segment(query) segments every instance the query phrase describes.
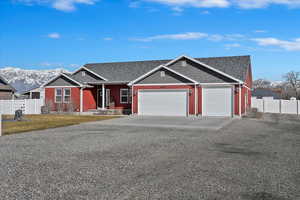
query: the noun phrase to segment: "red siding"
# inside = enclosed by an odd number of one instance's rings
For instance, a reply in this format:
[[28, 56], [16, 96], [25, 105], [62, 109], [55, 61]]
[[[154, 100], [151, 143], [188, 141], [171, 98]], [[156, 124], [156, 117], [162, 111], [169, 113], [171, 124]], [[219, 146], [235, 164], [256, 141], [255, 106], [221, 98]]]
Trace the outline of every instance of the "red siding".
[[[47, 104], [51, 106], [51, 111], [57, 111], [57, 107], [58, 105], [59, 104], [55, 103], [55, 88], [45, 88], [45, 100]], [[73, 105], [74, 111], [79, 111], [80, 107], [80, 89], [78, 88], [71, 88], [71, 101]], [[68, 104], [64, 103], [62, 104], [64, 109], [62, 110], [67, 111], [68, 107]], [[61, 88], [64, 89], [66, 88]]]
[[115, 102], [115, 107], [112, 109], [131, 109], [131, 103], [124, 104], [120, 102], [120, 89], [124, 88], [128, 89], [130, 88], [126, 85], [107, 85], [106, 88], [109, 89], [110, 89], [110, 93], [111, 99], [112, 100]]
[[91, 109], [96, 109], [97, 107], [97, 89], [95, 88], [87, 88], [83, 90], [83, 111], [85, 112]]
[[190, 89], [191, 93], [189, 96], [189, 114], [191, 115], [195, 114], [195, 95], [195, 91], [194, 86], [190, 85], [176, 85], [160, 86], [156, 86], [152, 85], [154, 86], [134, 86], [133, 91], [133, 106], [132, 104], [133, 109], [133, 113], [138, 113], [138, 90], [143, 89]]
[[239, 115], [239, 87], [237, 84], [234, 88], [234, 113], [235, 115]]

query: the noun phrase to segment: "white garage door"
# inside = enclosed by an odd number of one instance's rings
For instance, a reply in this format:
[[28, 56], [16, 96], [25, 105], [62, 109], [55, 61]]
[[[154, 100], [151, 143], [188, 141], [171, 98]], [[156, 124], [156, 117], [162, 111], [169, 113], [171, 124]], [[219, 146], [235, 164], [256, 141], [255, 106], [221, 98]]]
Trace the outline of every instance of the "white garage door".
[[138, 114], [141, 115], [166, 116], [187, 116], [187, 91], [185, 90], [143, 90], [138, 92]]
[[232, 88], [230, 87], [217, 87], [213, 88], [207, 87], [209, 88], [203, 88], [203, 106], [202, 108], [203, 112], [203, 116], [232, 116]]

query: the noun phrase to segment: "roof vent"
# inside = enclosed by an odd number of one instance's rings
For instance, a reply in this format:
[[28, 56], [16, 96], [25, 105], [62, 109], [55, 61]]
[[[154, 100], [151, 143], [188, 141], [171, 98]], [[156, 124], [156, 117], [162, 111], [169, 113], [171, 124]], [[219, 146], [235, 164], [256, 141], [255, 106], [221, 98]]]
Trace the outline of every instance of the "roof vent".
[[161, 71], [160, 74], [161, 77], [165, 77], [165, 71]]
[[181, 63], [182, 67], [188, 66], [187, 65], [187, 64], [186, 60], [182, 60]]
[[83, 78], [86, 74], [85, 71], [82, 71], [81, 73]]

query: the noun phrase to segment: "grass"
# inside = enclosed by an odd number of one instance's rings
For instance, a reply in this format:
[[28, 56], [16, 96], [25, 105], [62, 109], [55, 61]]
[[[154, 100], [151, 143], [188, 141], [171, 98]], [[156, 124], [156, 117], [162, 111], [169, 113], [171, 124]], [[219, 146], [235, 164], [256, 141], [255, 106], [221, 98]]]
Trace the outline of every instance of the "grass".
[[[116, 118], [115, 116], [91, 116], [75, 115], [55, 114], [57, 115], [52, 114], [49, 114], [45, 115], [25, 115], [23, 121], [5, 121], [1, 124], [3, 124], [3, 134], [6, 135], [16, 133], [27, 132], [29, 131], [40, 130], [59, 127], [74, 125], [86, 122], [105, 120], [109, 119]], [[4, 115], [2, 119], [13, 119], [13, 116]]]

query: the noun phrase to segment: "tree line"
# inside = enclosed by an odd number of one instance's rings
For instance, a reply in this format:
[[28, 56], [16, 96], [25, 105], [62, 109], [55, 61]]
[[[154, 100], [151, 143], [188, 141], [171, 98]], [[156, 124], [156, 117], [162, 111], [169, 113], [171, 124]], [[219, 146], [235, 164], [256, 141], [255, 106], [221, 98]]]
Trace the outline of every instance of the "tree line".
[[275, 84], [274, 84], [270, 81], [266, 79], [258, 79], [254, 81], [253, 82], [253, 88], [264, 88], [273, 90], [281, 93], [283, 99], [290, 99], [291, 97], [295, 97], [298, 99], [300, 99], [300, 72], [292, 71], [291, 71], [281, 76], [283, 77], [283, 81], [279, 83]]

